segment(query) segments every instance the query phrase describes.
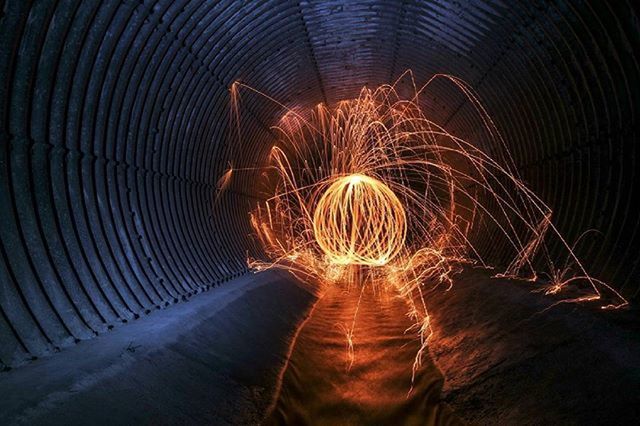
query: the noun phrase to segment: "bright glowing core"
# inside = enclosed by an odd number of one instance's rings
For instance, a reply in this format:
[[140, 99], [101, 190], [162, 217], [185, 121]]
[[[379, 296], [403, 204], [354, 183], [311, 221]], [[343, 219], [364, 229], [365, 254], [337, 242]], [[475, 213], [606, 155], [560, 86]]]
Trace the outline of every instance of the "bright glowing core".
[[356, 265], [383, 266], [396, 256], [403, 247], [406, 235], [406, 220], [404, 207], [399, 199], [387, 185], [379, 180], [362, 174], [354, 174], [337, 178], [326, 190], [318, 202], [313, 215], [313, 228], [316, 241], [326, 256], [328, 261], [335, 264], [347, 265], [352, 264]]

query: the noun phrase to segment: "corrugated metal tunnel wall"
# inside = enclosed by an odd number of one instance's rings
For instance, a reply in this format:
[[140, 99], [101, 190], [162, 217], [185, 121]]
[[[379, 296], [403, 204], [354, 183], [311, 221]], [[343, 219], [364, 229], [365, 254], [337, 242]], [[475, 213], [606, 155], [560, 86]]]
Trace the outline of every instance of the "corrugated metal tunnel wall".
[[[580, 1], [254, 1], [159, 0], [151, 1], [37, 1], [11, 0], [0, 6], [0, 367], [13, 365], [105, 331], [114, 325], [175, 303], [245, 272], [247, 250], [252, 250], [246, 213], [255, 202], [257, 174], [237, 174], [225, 195], [216, 202], [216, 183], [230, 162], [238, 168], [261, 164], [273, 141], [269, 128], [282, 112], [277, 105], [245, 92], [242, 96], [244, 145], [239, 146], [229, 131], [229, 86], [238, 79], [297, 109], [353, 97], [362, 86], [391, 82], [409, 67], [421, 83], [438, 71], [457, 75], [475, 87], [509, 144], [525, 181], [556, 210], [555, 222], [570, 242], [589, 227], [603, 232], [577, 248], [593, 276], [606, 279], [627, 296], [637, 298], [640, 237], [638, 230], [638, 136], [640, 24], [630, 2]], [[452, 86], [436, 86], [428, 112], [452, 132], [474, 141], [477, 117]]]

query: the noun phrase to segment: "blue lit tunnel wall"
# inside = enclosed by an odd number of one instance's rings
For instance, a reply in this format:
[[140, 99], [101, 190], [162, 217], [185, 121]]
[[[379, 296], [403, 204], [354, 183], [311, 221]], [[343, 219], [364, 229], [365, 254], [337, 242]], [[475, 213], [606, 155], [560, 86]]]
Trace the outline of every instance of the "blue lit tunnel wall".
[[[0, 367], [15, 365], [183, 300], [246, 272], [246, 252], [254, 252], [247, 213], [259, 198], [260, 172], [236, 172], [227, 191], [217, 200], [216, 183], [230, 163], [238, 169], [262, 165], [275, 139], [270, 128], [282, 113], [280, 106], [248, 92], [241, 92], [242, 144], [238, 143], [229, 125], [230, 84], [239, 79], [293, 108], [306, 108], [356, 96], [360, 88], [389, 82], [410, 67], [420, 83], [436, 72], [455, 74], [474, 86], [507, 140], [523, 179], [556, 211], [555, 222], [570, 242], [591, 227], [603, 232], [577, 247], [589, 270], [630, 297], [638, 296], [639, 222], [634, 201], [640, 196], [638, 182], [639, 20], [629, 2], [431, 1], [164, 1], [9, 1], [3, 4], [0, 29]], [[454, 133], [482, 145], [476, 114], [452, 86], [436, 85], [424, 108]], [[490, 235], [485, 243], [499, 258], [502, 247], [492, 247]]]

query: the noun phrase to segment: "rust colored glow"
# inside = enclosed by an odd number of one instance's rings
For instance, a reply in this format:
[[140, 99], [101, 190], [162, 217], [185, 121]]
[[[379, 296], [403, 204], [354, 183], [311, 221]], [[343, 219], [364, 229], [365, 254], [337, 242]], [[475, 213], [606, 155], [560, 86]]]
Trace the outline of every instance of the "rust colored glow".
[[338, 177], [326, 190], [316, 205], [312, 223], [316, 242], [325, 255], [327, 262], [339, 265], [353, 265], [384, 266], [398, 254], [404, 246], [406, 231], [406, 223], [404, 207], [396, 195], [382, 181], [360, 174], [353, 174], [346, 176]]
[[[566, 290], [570, 283], [584, 282], [590, 291], [567, 297], [556, 303], [602, 300], [602, 308], [617, 308], [627, 305], [627, 301], [609, 285], [590, 276], [568, 243], [552, 223], [552, 210], [521, 179], [505, 141], [473, 90], [464, 81], [449, 75], [437, 74], [419, 88], [408, 70], [393, 85], [383, 85], [373, 90], [364, 87], [356, 99], [342, 101], [330, 108], [321, 104], [309, 111], [291, 110], [271, 97], [237, 81], [232, 88], [233, 116], [239, 119], [238, 90], [243, 89], [256, 93], [286, 109], [286, 113], [273, 129], [278, 137], [262, 170], [265, 198], [249, 216], [255, 233], [269, 260], [249, 259], [249, 265], [257, 270], [276, 267], [284, 268], [302, 279], [328, 285], [369, 286], [404, 297], [422, 345], [413, 370], [418, 367], [431, 333], [431, 327], [424, 290], [443, 284], [447, 290], [453, 285], [453, 277], [466, 264], [491, 269], [506, 265], [496, 276], [532, 281], [541, 284], [547, 294], [557, 294]], [[477, 141], [467, 141], [451, 133], [425, 114], [423, 95], [436, 80], [451, 84], [465, 96], [477, 114]], [[353, 328], [345, 327], [348, 344], [353, 345]], [[398, 87], [401, 81], [409, 91], [411, 96], [401, 96]], [[560, 246], [565, 253], [557, 255]]]
[[216, 184], [216, 192], [213, 204], [215, 208], [225, 190], [227, 189], [231, 182], [232, 177], [234, 169], [231, 165], [229, 167], [218, 180]]

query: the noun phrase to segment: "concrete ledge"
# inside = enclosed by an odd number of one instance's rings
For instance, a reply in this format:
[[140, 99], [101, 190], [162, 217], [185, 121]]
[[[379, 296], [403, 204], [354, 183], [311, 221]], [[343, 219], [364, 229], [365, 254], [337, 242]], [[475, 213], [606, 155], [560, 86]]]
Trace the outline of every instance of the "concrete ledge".
[[431, 355], [445, 378], [445, 396], [457, 415], [476, 424], [637, 424], [640, 420], [640, 322], [636, 311], [603, 311], [594, 306], [563, 304], [548, 308], [555, 300], [533, 292], [535, 284], [492, 279], [484, 272], [470, 271], [460, 277], [449, 292], [434, 291], [428, 295], [435, 332], [430, 348]]
[[315, 298], [287, 275], [276, 271], [242, 277], [184, 303], [155, 313], [93, 340], [70, 348], [61, 353], [0, 374], [0, 424], [203, 424], [259, 424], [273, 396], [277, 376], [284, 363], [290, 339]]

